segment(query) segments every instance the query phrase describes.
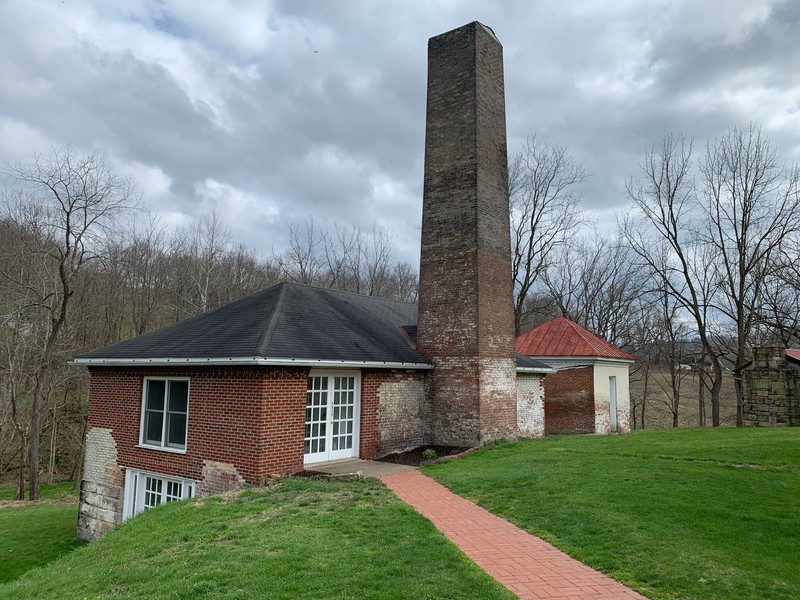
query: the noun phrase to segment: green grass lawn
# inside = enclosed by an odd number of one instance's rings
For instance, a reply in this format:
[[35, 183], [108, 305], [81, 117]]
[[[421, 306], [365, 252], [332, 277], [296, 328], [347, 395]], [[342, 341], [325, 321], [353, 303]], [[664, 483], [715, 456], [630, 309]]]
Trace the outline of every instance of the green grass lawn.
[[266, 490], [249, 490], [237, 496], [208, 498], [169, 504], [149, 511], [121, 526], [93, 544], [72, 552], [44, 568], [36, 570], [0, 587], [0, 598], [199, 598], [514, 598], [460, 553], [431, 524], [397, 499], [377, 481], [331, 482], [306, 479], [287, 479]]
[[[26, 505], [22, 503], [6, 506], [0, 505], [0, 584], [13, 580], [29, 570], [49, 563], [76, 547], [84, 544], [75, 538], [77, 519], [77, 499], [70, 482], [41, 486], [41, 495], [44, 501]], [[8, 501], [14, 498], [14, 485], [2, 484], [0, 488], [0, 501]]]
[[556, 436], [543, 440], [500, 445], [463, 458], [426, 467], [424, 472], [466, 497], [561, 548], [573, 556], [656, 599], [800, 599], [800, 428], [784, 429], [710, 429], [644, 431], [625, 436]]

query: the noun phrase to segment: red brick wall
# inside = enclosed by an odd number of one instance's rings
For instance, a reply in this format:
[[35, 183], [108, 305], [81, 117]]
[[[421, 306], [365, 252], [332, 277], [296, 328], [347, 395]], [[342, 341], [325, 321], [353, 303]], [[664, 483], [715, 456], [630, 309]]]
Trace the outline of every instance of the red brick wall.
[[[297, 472], [303, 468], [303, 439], [305, 399], [308, 369], [297, 367], [269, 369], [254, 367], [218, 368], [117, 368], [91, 368], [90, 400], [88, 426], [111, 428], [117, 445], [118, 461], [121, 466], [145, 470], [173, 476], [201, 480], [204, 460], [232, 463], [248, 483], [256, 483], [267, 474]], [[145, 376], [190, 378], [187, 451], [183, 454], [138, 447], [140, 430], [143, 380]]]
[[593, 366], [562, 370], [548, 375], [543, 379], [545, 418], [545, 434], [564, 433], [593, 433], [595, 429]]

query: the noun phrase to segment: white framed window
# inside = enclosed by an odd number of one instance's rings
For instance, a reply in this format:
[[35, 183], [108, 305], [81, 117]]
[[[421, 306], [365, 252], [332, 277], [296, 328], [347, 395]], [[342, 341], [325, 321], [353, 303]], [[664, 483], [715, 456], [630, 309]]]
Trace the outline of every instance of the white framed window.
[[166, 450], [185, 452], [186, 446], [188, 419], [189, 378], [144, 378], [143, 397], [140, 436], [140, 445]]
[[123, 510], [123, 519], [129, 518], [147, 509], [170, 502], [194, 497], [196, 483], [192, 480], [173, 478], [134, 469], [127, 469], [125, 477], [125, 488]]

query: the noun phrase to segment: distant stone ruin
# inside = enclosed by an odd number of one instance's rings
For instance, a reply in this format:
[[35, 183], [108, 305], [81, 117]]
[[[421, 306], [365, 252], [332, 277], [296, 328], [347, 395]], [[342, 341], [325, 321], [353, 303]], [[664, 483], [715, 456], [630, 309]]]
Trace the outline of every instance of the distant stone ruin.
[[743, 410], [743, 421], [745, 426], [800, 426], [800, 365], [788, 358], [785, 350], [774, 347], [762, 347], [754, 349], [754, 357], [752, 362], [738, 370], [742, 379], [744, 405]]

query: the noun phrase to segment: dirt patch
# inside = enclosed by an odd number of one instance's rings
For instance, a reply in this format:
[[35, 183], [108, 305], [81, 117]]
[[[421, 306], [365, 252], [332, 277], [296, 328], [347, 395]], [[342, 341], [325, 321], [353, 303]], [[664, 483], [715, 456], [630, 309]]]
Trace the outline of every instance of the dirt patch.
[[445, 458], [450, 458], [458, 456], [474, 451], [476, 448], [433, 445], [422, 446], [408, 451], [388, 455], [377, 460], [383, 462], [413, 466], [419, 466], [425, 464], [431, 464]]
[[14, 500], [0, 500], [0, 509], [7, 508], [14, 508], [34, 506], [46, 504], [49, 505], [54, 505], [73, 504], [77, 503], [79, 498], [72, 496], [55, 499], [42, 499], [34, 501], [22, 500], [24, 501]]

